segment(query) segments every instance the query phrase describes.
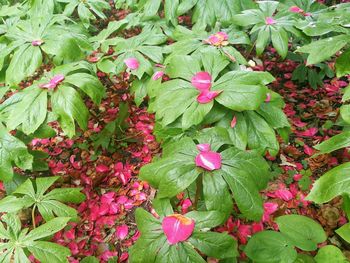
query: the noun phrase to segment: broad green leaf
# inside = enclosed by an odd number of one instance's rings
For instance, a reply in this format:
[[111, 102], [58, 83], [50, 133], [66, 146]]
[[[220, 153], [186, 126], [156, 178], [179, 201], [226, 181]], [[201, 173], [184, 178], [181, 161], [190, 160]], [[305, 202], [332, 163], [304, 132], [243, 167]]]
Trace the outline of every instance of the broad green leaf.
[[190, 56], [177, 55], [172, 57], [168, 64], [169, 64], [166, 69], [166, 74], [167, 74], [172, 78], [180, 78], [188, 80], [191, 80], [193, 76], [197, 73], [201, 71], [199, 61], [194, 58]]
[[327, 245], [327, 246], [322, 247], [318, 252], [314, 259], [315, 259], [316, 263], [330, 263], [328, 262], [337, 263], [344, 263], [348, 262], [347, 258], [345, 257], [340, 249], [335, 246], [331, 245]]
[[63, 217], [57, 217], [38, 227], [32, 230], [28, 235], [24, 237], [21, 241], [26, 242], [30, 241], [34, 241], [50, 236], [64, 228], [67, 224], [70, 219], [71, 218]]
[[[256, 42], [256, 51], [257, 55], [261, 55], [265, 49], [268, 43], [269, 43], [270, 37], [270, 31], [269, 27], [265, 26], [264, 28], [259, 31]], [[249, 19], [248, 19], [248, 20], [252, 21]]]
[[186, 218], [187, 217], [194, 219], [195, 223], [195, 229], [199, 230], [207, 228], [213, 228], [219, 226], [223, 221], [226, 215], [225, 214], [218, 211], [191, 211], [186, 214]]
[[336, 150], [350, 146], [350, 131], [343, 131], [343, 132], [339, 134], [334, 136], [318, 145], [314, 146], [314, 148], [320, 151], [318, 154], [330, 153]]
[[350, 74], [350, 49], [348, 49], [336, 59], [336, 61], [335, 66], [338, 79], [339, 78], [346, 75], [346, 74]]
[[339, 236], [347, 242], [350, 243], [350, 223], [346, 223], [335, 231]]
[[339, 36], [335, 36], [320, 40], [311, 43], [302, 47], [297, 50], [299, 52], [305, 53], [309, 53], [308, 59], [307, 60], [307, 64], [310, 65], [318, 63], [328, 59], [350, 42], [350, 36], [346, 35], [337, 35]]
[[190, 243], [200, 251], [206, 255], [209, 256], [220, 259], [225, 258], [229, 258], [238, 256], [237, 245], [237, 241], [235, 240], [229, 235], [225, 233], [205, 232], [207, 233], [201, 232], [194, 232], [190, 238], [188, 239], [189, 243]]
[[161, 199], [162, 198], [157, 198], [152, 201], [152, 203], [154, 208], [158, 215], [162, 218], [170, 214], [173, 214], [174, 212], [169, 199], [165, 198]]
[[298, 215], [287, 215], [279, 217], [275, 220], [279, 227], [280, 232], [284, 235], [290, 240], [293, 245], [305, 251], [313, 251], [317, 249], [317, 245], [325, 241], [327, 237], [323, 229], [320, 224], [313, 220], [307, 217]]
[[72, 88], [68, 86], [60, 86], [53, 94], [51, 98], [52, 108], [53, 112], [59, 116], [59, 121], [62, 128], [69, 137], [72, 137], [75, 133], [75, 126], [74, 121], [75, 119], [83, 130], [87, 129], [87, 125], [89, 114], [84, 102], [77, 91]]
[[0, 122], [0, 180], [7, 182], [11, 180], [13, 173], [12, 164], [16, 165], [20, 168], [24, 170], [33, 168], [32, 167], [33, 156], [29, 154], [29, 153], [25, 144], [15, 137], [9, 134]]
[[55, 216], [55, 215], [59, 217], [68, 217], [74, 220], [78, 217], [77, 211], [75, 209], [55, 200], [44, 200], [37, 203], [37, 206], [40, 213], [45, 220], [46, 221], [52, 220]]
[[283, 58], [285, 58], [287, 54], [288, 50], [288, 36], [287, 32], [283, 29], [282, 28], [278, 29], [275, 29], [273, 26], [271, 29], [271, 38], [273, 46], [276, 50], [279, 55]]
[[89, 256], [84, 258], [79, 262], [82, 263], [99, 263], [99, 261], [96, 257], [92, 256]]
[[244, 251], [251, 260], [258, 262], [264, 262], [279, 263], [277, 262], [293, 263], [297, 257], [297, 253], [290, 242], [285, 236], [278, 232], [270, 231], [264, 231], [256, 233], [249, 241]]
[[27, 247], [29, 251], [33, 254], [35, 258], [39, 259], [41, 263], [68, 263], [68, 261], [67, 257], [71, 255], [69, 248], [64, 247], [60, 245], [54, 243], [43, 241], [35, 241], [32, 246]]
[[22, 198], [18, 198], [14, 196], [10, 195], [0, 200], [0, 212], [12, 213], [21, 210], [22, 208], [32, 206], [30, 205], [34, 204], [34, 200], [30, 198], [27, 196]]
[[82, 188], [63, 188], [59, 189], [58, 188], [54, 189], [47, 194], [45, 195], [45, 199], [50, 200], [56, 200], [61, 202], [80, 203], [85, 200], [85, 195], [82, 193], [81, 192]]
[[342, 105], [340, 108], [340, 114], [342, 118], [346, 123], [350, 124], [350, 105]]
[[327, 202], [340, 195], [349, 193], [350, 189], [350, 178], [349, 174], [350, 170], [350, 162], [339, 165], [332, 169], [319, 178], [314, 184], [312, 189], [306, 199], [314, 202], [318, 204]]

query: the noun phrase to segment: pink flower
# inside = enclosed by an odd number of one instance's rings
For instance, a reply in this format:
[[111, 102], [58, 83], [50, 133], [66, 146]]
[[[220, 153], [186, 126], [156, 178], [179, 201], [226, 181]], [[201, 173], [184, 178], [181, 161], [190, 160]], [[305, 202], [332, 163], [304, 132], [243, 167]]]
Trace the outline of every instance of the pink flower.
[[169, 244], [173, 245], [187, 240], [192, 234], [194, 230], [195, 224], [194, 220], [179, 214], [173, 214], [164, 218], [162, 222], [162, 228], [167, 238]]
[[314, 153], [314, 149], [305, 144], [304, 145], [304, 153], [310, 156], [312, 156]]
[[237, 123], [237, 119], [236, 116], [234, 116], [230, 124], [230, 127], [233, 128], [235, 127]]
[[270, 215], [274, 213], [278, 208], [278, 204], [271, 202], [267, 202], [265, 203], [264, 204], [264, 212], [262, 220], [264, 222], [269, 221]]
[[181, 205], [181, 209], [182, 213], [187, 213], [188, 209], [188, 208], [192, 206], [192, 203], [190, 199], [188, 198], [184, 200], [183, 201]]
[[197, 98], [198, 103], [203, 104], [209, 103], [222, 93], [222, 91], [213, 91], [205, 90], [200, 93]]
[[218, 46], [223, 46], [228, 44], [227, 39], [228, 41], [228, 37], [227, 33], [221, 31], [209, 36], [209, 37], [205, 42], [211, 45]]
[[207, 72], [199, 72], [193, 76], [191, 81], [192, 85], [198, 89], [199, 91], [203, 91], [208, 90], [211, 88], [212, 84], [212, 79], [211, 75]]
[[272, 94], [268, 93], [267, 92], [265, 102], [268, 103], [271, 101], [271, 95]]
[[55, 75], [52, 79], [50, 79], [49, 83], [41, 84], [39, 86], [40, 88], [55, 89], [65, 78], [66, 77], [62, 74], [57, 74], [59, 75]]
[[264, 226], [263, 226], [262, 222], [253, 222], [252, 225], [252, 232], [255, 234], [256, 233], [264, 230]]
[[300, 8], [297, 6], [294, 6], [290, 7], [289, 11], [295, 13], [304, 13], [304, 10]]
[[42, 40], [34, 40], [31, 42], [32, 46], [40, 46], [45, 42]]
[[124, 62], [128, 68], [132, 70], [136, 70], [138, 69], [140, 65], [139, 66], [139, 61], [135, 58], [128, 58], [124, 60]]
[[116, 230], [116, 234], [117, 238], [121, 240], [125, 239], [128, 235], [129, 231], [128, 226], [124, 224], [125, 225], [117, 226]]
[[297, 174], [294, 175], [293, 178], [294, 181], [298, 181], [302, 179], [302, 174], [297, 173]]
[[266, 17], [265, 21], [266, 25], [271, 25], [276, 24], [277, 21], [273, 18], [271, 17]]
[[201, 152], [196, 156], [195, 161], [197, 167], [201, 167], [207, 170], [211, 171], [216, 170], [221, 168], [221, 161], [222, 161], [220, 153], [210, 151], [210, 145], [208, 144], [199, 144], [198, 146], [197, 144], [197, 149]]
[[157, 80], [161, 78], [162, 76], [163, 78], [164, 72], [162, 71], [157, 71], [157, 73], [156, 71], [152, 77], [152, 80], [156, 81]]

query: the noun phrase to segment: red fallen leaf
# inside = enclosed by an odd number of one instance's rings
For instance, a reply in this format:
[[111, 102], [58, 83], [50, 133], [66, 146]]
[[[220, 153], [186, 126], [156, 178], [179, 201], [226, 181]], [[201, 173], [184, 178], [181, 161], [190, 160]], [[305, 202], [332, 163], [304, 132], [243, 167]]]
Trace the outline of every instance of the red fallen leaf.
[[307, 145], [305, 143], [304, 145], [304, 150], [305, 154], [310, 155], [308, 156], [312, 156], [314, 154], [315, 150]]
[[105, 173], [109, 172], [109, 167], [103, 164], [100, 164], [96, 166], [96, 172], [99, 173]]
[[297, 132], [295, 133], [299, 136], [311, 137], [315, 135], [318, 131], [318, 129], [314, 127], [313, 127], [311, 128], [310, 128], [302, 132]]
[[125, 239], [128, 235], [129, 234], [129, 230], [128, 226], [124, 224], [125, 225], [118, 226], [116, 229], [116, 237], [121, 240]]
[[162, 228], [167, 238], [169, 244], [173, 245], [187, 240], [192, 234], [195, 226], [195, 221], [182, 215], [178, 214], [173, 214], [164, 218], [162, 222]]

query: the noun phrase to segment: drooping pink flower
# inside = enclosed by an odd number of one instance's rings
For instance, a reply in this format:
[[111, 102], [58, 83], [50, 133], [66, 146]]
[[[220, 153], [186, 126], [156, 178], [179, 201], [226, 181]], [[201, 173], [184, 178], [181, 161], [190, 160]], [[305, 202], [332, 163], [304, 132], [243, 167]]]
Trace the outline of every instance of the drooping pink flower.
[[195, 225], [195, 221], [182, 215], [178, 214], [173, 214], [164, 218], [162, 222], [162, 228], [167, 238], [169, 244], [173, 245], [187, 240], [192, 234], [194, 230]]
[[209, 37], [205, 42], [211, 45], [218, 46], [224, 46], [228, 44], [228, 36], [226, 32], [221, 32], [223, 31], [210, 35]]
[[265, 21], [266, 25], [272, 25], [276, 24], [277, 21], [273, 18], [271, 17], [266, 17]]
[[188, 208], [192, 206], [192, 203], [190, 199], [188, 198], [184, 200], [183, 201], [181, 204], [181, 209], [182, 213], [186, 213], [188, 212]]
[[32, 46], [40, 46], [45, 42], [42, 40], [34, 40], [31, 42]]
[[132, 70], [136, 70], [138, 69], [140, 65], [138, 60], [135, 58], [128, 58], [124, 60], [124, 62], [128, 68]]
[[116, 231], [116, 237], [121, 240], [125, 239], [128, 235], [129, 231], [128, 226], [124, 224], [124, 225], [117, 226]]
[[208, 144], [199, 144], [198, 146], [197, 144], [197, 149], [201, 152], [196, 156], [195, 161], [197, 167], [201, 167], [207, 170], [211, 171], [216, 170], [221, 168], [221, 163], [222, 161], [221, 154], [210, 150], [210, 145]]
[[163, 78], [164, 72], [165, 71], [158, 71], [154, 73], [152, 77], [152, 80], [156, 81], [157, 80], [161, 78], [162, 76]]
[[50, 80], [48, 83], [42, 84], [39, 85], [40, 88], [55, 89], [65, 78], [66, 77], [62, 74], [58, 74], [56, 75], [51, 79]]
[[212, 84], [212, 79], [211, 75], [207, 72], [198, 72], [193, 76], [191, 81], [192, 85], [198, 89], [199, 91], [203, 91], [208, 90], [211, 88]]
[[214, 91], [204, 90], [198, 95], [197, 99], [198, 103], [203, 104], [204, 104], [208, 103], [212, 101], [223, 92], [221, 91]]
[[237, 118], [238, 117], [234, 116], [230, 124], [230, 127], [233, 128], [236, 126], [237, 122]]
[[267, 92], [265, 102], [268, 103], [271, 101], [271, 95], [272, 94], [268, 93]]
[[289, 9], [290, 12], [297, 13], [304, 13], [304, 10], [300, 8], [297, 6], [291, 6]]

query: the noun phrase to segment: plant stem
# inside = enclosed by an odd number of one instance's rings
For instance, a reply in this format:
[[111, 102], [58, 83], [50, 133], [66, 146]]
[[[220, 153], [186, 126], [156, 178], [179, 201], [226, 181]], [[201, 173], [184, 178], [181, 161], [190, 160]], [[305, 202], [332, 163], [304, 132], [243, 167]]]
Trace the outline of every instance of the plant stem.
[[194, 210], [197, 210], [198, 204], [199, 199], [202, 192], [203, 185], [202, 184], [202, 175], [198, 176], [198, 177], [196, 181], [196, 191], [194, 205]]
[[36, 207], [34, 204], [34, 207], [32, 209], [32, 223], [34, 230], [36, 228], [35, 215], [35, 211]]

